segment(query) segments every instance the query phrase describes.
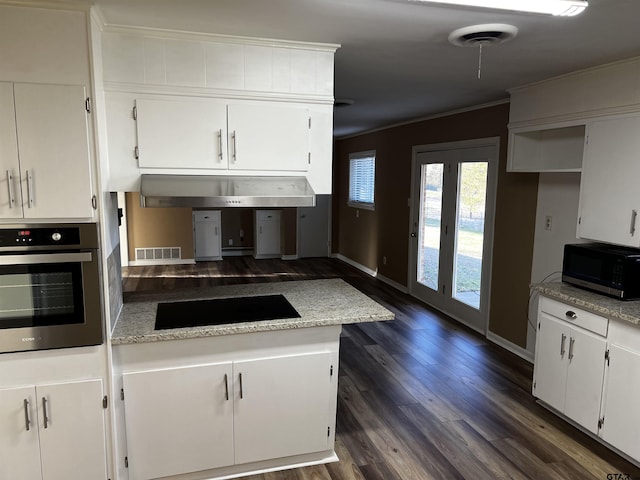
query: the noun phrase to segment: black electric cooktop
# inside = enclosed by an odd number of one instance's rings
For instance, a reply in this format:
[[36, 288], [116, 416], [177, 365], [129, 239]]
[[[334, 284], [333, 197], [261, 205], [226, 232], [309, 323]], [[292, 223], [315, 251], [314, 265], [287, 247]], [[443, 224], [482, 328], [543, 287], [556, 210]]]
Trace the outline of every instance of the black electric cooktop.
[[276, 295], [257, 296], [174, 302], [158, 304], [156, 317], [155, 330], [228, 324], [290, 318], [301, 318], [298, 313], [282, 294]]

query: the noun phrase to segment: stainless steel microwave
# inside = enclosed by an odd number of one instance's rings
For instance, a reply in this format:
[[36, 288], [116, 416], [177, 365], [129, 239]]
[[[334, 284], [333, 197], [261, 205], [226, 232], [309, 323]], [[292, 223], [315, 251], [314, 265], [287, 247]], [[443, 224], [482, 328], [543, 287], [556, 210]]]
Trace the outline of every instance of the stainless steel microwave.
[[590, 290], [623, 300], [640, 299], [640, 249], [612, 245], [600, 243], [586, 243], [584, 244], [566, 244], [564, 249], [562, 281]]
[[103, 343], [103, 331], [97, 224], [77, 224], [35, 225], [0, 225], [0, 353], [96, 345]]

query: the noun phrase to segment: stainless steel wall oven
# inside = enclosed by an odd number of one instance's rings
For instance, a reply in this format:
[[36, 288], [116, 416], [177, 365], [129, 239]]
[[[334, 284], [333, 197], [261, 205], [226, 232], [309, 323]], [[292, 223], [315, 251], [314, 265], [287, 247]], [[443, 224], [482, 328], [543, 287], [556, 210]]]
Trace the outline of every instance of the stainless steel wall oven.
[[103, 333], [97, 224], [86, 224], [32, 225], [0, 225], [0, 353], [94, 345], [102, 344]]

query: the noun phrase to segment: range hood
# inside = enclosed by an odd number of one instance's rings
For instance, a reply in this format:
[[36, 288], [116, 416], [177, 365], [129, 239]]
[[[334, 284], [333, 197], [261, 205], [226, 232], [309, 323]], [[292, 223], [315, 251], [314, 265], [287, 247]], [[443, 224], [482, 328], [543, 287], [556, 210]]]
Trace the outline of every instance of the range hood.
[[190, 175], [165, 175], [145, 174], [141, 176], [140, 198], [142, 207], [195, 207], [199, 208], [242, 207], [315, 207], [315, 194], [305, 177], [260, 176], [212, 176]]

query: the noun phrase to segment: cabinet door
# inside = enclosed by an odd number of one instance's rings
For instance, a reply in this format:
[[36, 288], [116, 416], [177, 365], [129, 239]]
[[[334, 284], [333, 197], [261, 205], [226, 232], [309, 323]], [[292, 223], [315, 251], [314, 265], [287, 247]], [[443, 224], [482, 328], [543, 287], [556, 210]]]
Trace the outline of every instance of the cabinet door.
[[640, 459], [640, 411], [637, 407], [637, 400], [640, 396], [640, 353], [615, 345], [610, 345], [610, 360], [604, 397], [604, 422], [601, 432], [602, 438], [612, 445], [633, 458]]
[[104, 409], [102, 404], [103, 398], [102, 380], [92, 380], [35, 387], [38, 412], [43, 480], [75, 480], [94, 479], [99, 480], [107, 478]]
[[228, 106], [229, 151], [230, 155], [229, 170], [305, 171], [309, 168], [309, 109], [292, 106], [269, 104], [233, 104]]
[[225, 466], [233, 464], [233, 407], [231, 377], [231, 363], [221, 363], [179, 368], [162, 369], [123, 374], [126, 432], [130, 478], [138, 480], [157, 478]]
[[581, 178], [580, 195], [580, 222], [578, 226], [578, 237], [636, 247], [640, 246], [640, 218], [636, 220], [636, 215], [640, 213], [640, 195], [637, 188], [637, 180], [640, 176], [640, 115], [596, 121], [588, 125], [587, 135], [588, 141], [585, 147]]
[[262, 211], [258, 210], [256, 213], [256, 256], [279, 256], [281, 252], [281, 215], [280, 211]]
[[594, 433], [598, 433], [598, 422], [600, 411], [605, 361], [606, 340], [603, 338], [586, 331], [571, 329], [567, 357], [569, 364], [568, 369], [564, 412], [567, 416]]
[[566, 382], [567, 378], [567, 360], [569, 344], [569, 328], [566, 323], [542, 313], [539, 317], [539, 328], [537, 332], [534, 372], [534, 380], [533, 395], [559, 411], [564, 411]]
[[13, 84], [1, 82], [0, 87], [0, 218], [22, 218], [22, 195], [20, 187], [20, 173], [18, 157], [13, 88]]
[[15, 103], [23, 198], [24, 218], [89, 218], [93, 216], [91, 166], [88, 134], [87, 113], [85, 109], [86, 94], [83, 86], [46, 85], [34, 84], [15, 84]]
[[219, 259], [221, 256], [221, 219], [219, 211], [197, 211], [193, 213], [194, 231], [194, 256], [196, 260]]
[[33, 480], [42, 478], [41, 465], [39, 459], [39, 449], [38, 426], [35, 403], [35, 390], [32, 386], [25, 388], [0, 389], [0, 478], [4, 479], [27, 480]]
[[234, 373], [236, 385], [235, 436], [235, 462], [238, 464], [326, 450], [330, 448], [328, 430], [330, 423], [330, 399], [332, 388], [332, 378], [330, 374], [332, 354], [328, 352], [234, 362]]
[[139, 157], [138, 161], [140, 168], [178, 168], [227, 169], [226, 124], [226, 104], [204, 99], [191, 99], [169, 98], [160, 99], [138, 98], [136, 102]]

